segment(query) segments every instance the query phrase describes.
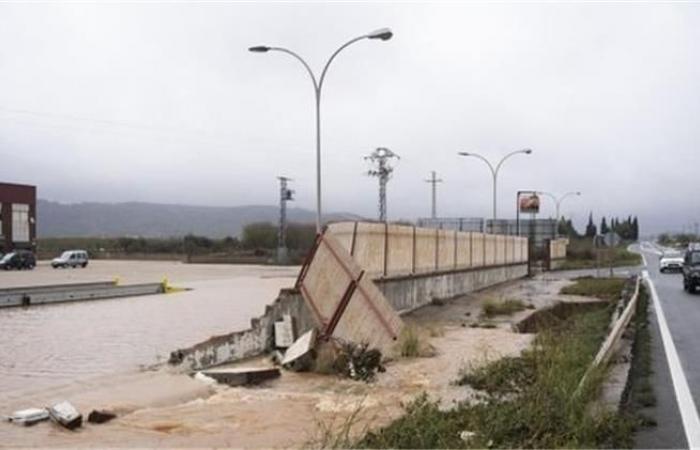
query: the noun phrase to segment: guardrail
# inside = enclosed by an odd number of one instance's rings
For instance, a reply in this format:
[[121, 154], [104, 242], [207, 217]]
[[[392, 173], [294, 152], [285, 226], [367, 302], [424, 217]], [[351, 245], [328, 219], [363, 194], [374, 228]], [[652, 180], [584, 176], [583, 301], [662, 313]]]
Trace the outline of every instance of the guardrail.
[[640, 287], [641, 278], [637, 275], [634, 293], [630, 299], [622, 312], [615, 321], [611, 330], [599, 350], [595, 358], [582, 378], [577, 389], [576, 394], [580, 392], [591, 373], [598, 367], [608, 364], [623, 333], [629, 324], [634, 314], [638, 300]]
[[9, 307], [27, 306], [41, 304], [49, 304], [76, 301], [82, 301], [158, 294], [167, 292], [168, 287], [166, 282], [128, 285], [118, 285], [115, 281], [110, 282], [100, 282], [54, 285], [18, 287], [0, 289], [0, 308]]

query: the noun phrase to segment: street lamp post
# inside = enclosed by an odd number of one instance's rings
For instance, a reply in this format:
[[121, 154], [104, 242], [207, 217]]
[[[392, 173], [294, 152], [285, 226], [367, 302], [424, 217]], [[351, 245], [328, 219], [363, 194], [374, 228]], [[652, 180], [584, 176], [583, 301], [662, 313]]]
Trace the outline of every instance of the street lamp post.
[[517, 154], [531, 154], [532, 150], [528, 148], [526, 149], [516, 150], [506, 155], [499, 161], [495, 167], [491, 163], [488, 159], [479, 154], [470, 152], [458, 152], [459, 155], [464, 156], [471, 156], [480, 159], [486, 163], [490, 170], [493, 178], [493, 213], [492, 215], [494, 222], [497, 218], [497, 179], [499, 171], [503, 163], [509, 158]]
[[541, 191], [536, 192], [541, 195], [545, 195], [553, 199], [555, 203], [556, 217], [556, 235], [558, 236], [559, 225], [560, 215], [560, 206], [564, 199], [571, 196], [580, 196], [582, 192], [576, 191], [568, 192], [564, 194], [558, 198], [553, 194], [548, 192]]
[[265, 53], [271, 51], [277, 51], [285, 53], [297, 59], [304, 67], [308, 73], [313, 83], [315, 95], [316, 123], [316, 201], [316, 228], [317, 232], [321, 232], [321, 216], [322, 212], [321, 199], [321, 121], [320, 112], [321, 93], [326, 74], [330, 65], [337, 55], [344, 49], [354, 43], [364, 39], [378, 39], [384, 41], [391, 39], [393, 35], [392, 31], [386, 27], [367, 34], [351, 39], [336, 50], [330, 57], [323, 68], [320, 77], [317, 79], [313, 71], [306, 61], [298, 54], [288, 49], [281, 47], [258, 46], [250, 47], [249, 51], [257, 53]]

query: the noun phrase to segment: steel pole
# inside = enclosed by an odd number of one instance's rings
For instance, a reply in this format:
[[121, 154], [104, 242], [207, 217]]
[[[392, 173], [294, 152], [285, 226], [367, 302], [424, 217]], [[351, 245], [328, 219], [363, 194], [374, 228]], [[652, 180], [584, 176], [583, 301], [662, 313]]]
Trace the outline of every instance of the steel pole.
[[493, 217], [492, 230], [495, 225], [495, 222], [497, 218], [497, 171], [494, 171], [493, 174]]
[[321, 173], [321, 138], [320, 97], [321, 95], [320, 86], [315, 88], [316, 100], [316, 191], [317, 195], [316, 204], [316, 229], [317, 233], [321, 233], [322, 221]]

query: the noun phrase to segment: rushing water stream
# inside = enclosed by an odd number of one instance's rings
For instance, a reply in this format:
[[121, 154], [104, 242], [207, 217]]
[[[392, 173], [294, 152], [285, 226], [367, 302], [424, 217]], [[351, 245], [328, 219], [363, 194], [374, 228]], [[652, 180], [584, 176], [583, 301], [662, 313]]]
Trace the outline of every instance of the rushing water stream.
[[192, 291], [173, 294], [14, 308], [0, 308], [0, 404], [4, 394], [14, 391], [34, 390], [85, 378], [134, 370], [142, 366], [164, 361], [172, 350], [191, 345], [214, 335], [247, 328], [251, 317], [261, 315], [266, 304], [274, 300], [279, 289], [293, 284], [294, 268], [246, 267], [244, 271], [232, 265], [228, 272], [219, 267], [209, 270], [200, 268], [201, 275], [183, 283]]

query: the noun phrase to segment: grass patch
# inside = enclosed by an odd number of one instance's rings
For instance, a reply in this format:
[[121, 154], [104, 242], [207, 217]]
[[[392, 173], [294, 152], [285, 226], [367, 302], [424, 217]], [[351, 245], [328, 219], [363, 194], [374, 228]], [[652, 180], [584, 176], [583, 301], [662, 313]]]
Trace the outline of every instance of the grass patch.
[[[538, 334], [534, 346], [519, 357], [498, 360], [462, 376], [458, 382], [469, 385], [481, 392], [477, 401], [462, 404], [448, 411], [441, 410], [424, 395], [407, 406], [405, 415], [388, 426], [365, 435], [355, 446], [370, 448], [499, 448], [626, 447], [631, 445], [632, 424], [626, 417], [612, 413], [592, 416], [586, 407], [596, 395], [602, 379], [602, 373], [594, 373], [578, 395], [573, 395], [606, 334], [612, 307], [574, 315], [556, 326]], [[465, 441], [459, 436], [463, 430], [475, 433]]]
[[569, 295], [576, 295], [600, 298], [600, 299], [612, 301], [618, 299], [626, 282], [624, 278], [604, 278], [582, 277], [575, 280], [575, 284], [564, 287], [559, 293]]
[[[557, 270], [568, 270], [592, 268], [596, 267], [597, 261], [596, 251], [593, 247], [591, 239], [571, 239], [567, 250], [567, 256], [565, 261], [559, 266]], [[610, 253], [604, 253], [600, 263], [602, 267], [609, 267], [612, 259], [612, 267], [635, 266], [641, 264], [642, 260], [640, 254], [629, 252], [625, 245], [608, 250]]]
[[435, 349], [428, 341], [430, 337], [434, 337], [444, 332], [438, 327], [425, 329], [413, 324], [409, 324], [404, 326], [399, 336], [398, 343], [398, 352], [401, 357], [411, 358], [418, 357], [430, 357], [435, 355]]
[[510, 315], [523, 310], [528, 306], [520, 300], [516, 299], [508, 299], [499, 301], [492, 299], [487, 299], [482, 306], [482, 316], [489, 318], [499, 315]]

